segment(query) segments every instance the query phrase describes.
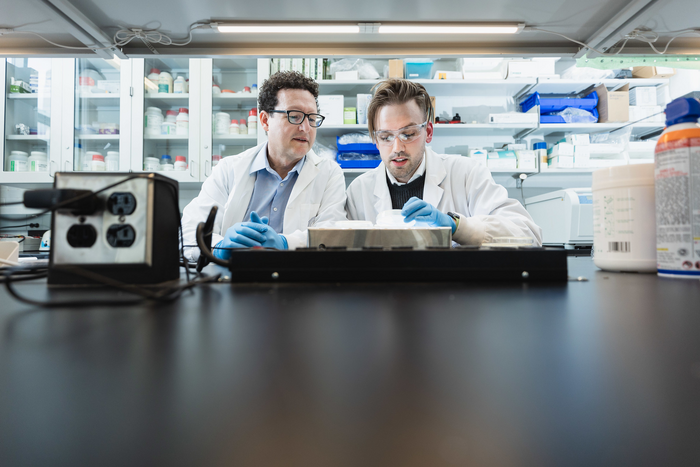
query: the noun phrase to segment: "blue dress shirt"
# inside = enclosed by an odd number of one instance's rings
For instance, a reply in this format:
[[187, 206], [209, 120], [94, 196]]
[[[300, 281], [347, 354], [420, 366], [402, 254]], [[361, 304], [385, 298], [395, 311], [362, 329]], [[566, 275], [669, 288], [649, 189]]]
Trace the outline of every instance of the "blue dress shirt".
[[284, 179], [274, 170], [269, 165], [267, 144], [257, 155], [251, 166], [250, 174], [256, 176], [253, 192], [243, 222], [248, 222], [252, 211], [257, 212], [262, 217], [266, 215], [269, 219], [269, 224], [280, 235], [283, 231], [286, 206], [294, 186], [305, 161], [305, 156], [300, 160]]

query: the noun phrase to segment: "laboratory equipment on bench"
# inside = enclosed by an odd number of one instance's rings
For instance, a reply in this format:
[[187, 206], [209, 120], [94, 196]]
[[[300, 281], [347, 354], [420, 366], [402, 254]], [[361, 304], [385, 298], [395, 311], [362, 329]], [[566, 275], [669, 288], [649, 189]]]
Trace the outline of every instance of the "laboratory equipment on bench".
[[57, 172], [54, 181], [54, 189], [26, 191], [24, 197], [24, 206], [52, 209], [51, 230], [52, 234], [48, 278], [49, 285], [103, 285], [110, 280], [128, 284], [155, 284], [179, 279], [179, 236], [180, 217], [178, 205], [178, 183], [170, 178], [155, 174], [136, 174]]
[[555, 191], [525, 199], [525, 207], [537, 225], [541, 227], [543, 236], [543, 246], [562, 246], [567, 249], [590, 249], [593, 244], [593, 200], [591, 188], [575, 188]]

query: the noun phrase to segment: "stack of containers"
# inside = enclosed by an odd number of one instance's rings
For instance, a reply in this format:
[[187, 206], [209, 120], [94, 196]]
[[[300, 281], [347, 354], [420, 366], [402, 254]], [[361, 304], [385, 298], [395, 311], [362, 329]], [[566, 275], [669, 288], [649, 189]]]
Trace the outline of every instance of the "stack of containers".
[[540, 108], [540, 124], [558, 124], [567, 123], [563, 117], [558, 113], [570, 108], [584, 110], [588, 112], [594, 117], [597, 123], [599, 116], [597, 109], [598, 101], [598, 96], [595, 91], [583, 98], [578, 98], [568, 97], [562, 98], [556, 97], [542, 97], [536, 92], [524, 100], [521, 104], [521, 109], [524, 114], [537, 104]]
[[376, 168], [381, 162], [379, 151], [374, 143], [362, 143], [340, 144], [340, 136], [336, 137], [338, 153], [337, 154], [337, 161], [341, 168]]
[[629, 91], [629, 120], [632, 122], [644, 120], [645, 123], [657, 122], [664, 123], [664, 116], [662, 107], [658, 105], [657, 95], [657, 91], [656, 87], [635, 87]]

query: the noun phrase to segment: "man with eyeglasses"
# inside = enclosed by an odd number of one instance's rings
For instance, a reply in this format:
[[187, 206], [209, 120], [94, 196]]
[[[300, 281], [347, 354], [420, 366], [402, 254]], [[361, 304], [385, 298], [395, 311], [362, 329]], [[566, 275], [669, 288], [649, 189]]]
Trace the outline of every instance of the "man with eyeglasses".
[[452, 228], [452, 240], [461, 245], [480, 245], [496, 237], [530, 237], [541, 246], [541, 230], [519, 202], [508, 198], [506, 189], [495, 183], [487, 168], [466, 157], [438, 154], [425, 145], [433, 138], [433, 110], [428, 93], [422, 85], [408, 80], [392, 79], [377, 84], [367, 111], [369, 130], [380, 152], [382, 163], [376, 168], [355, 179], [348, 188], [346, 209], [349, 219], [376, 221], [377, 215], [384, 210], [401, 209], [405, 222], [418, 221], [431, 226]]
[[[268, 142], [237, 155], [223, 158], [203, 184], [201, 192], [184, 210], [182, 222], [184, 245], [196, 245], [196, 225], [206, 220], [212, 206], [219, 206], [212, 236], [213, 254], [224, 260], [230, 258], [232, 249], [239, 248], [266, 247], [280, 249], [293, 249], [307, 245], [307, 228], [312, 225], [320, 227], [345, 218], [345, 183], [342, 171], [335, 161], [320, 158], [312, 150], [318, 128], [325, 118], [317, 112], [318, 83], [296, 72], [280, 72], [271, 76], [260, 88], [258, 100], [260, 125], [267, 132]], [[199, 248], [185, 247], [185, 256], [195, 262], [200, 254]]]

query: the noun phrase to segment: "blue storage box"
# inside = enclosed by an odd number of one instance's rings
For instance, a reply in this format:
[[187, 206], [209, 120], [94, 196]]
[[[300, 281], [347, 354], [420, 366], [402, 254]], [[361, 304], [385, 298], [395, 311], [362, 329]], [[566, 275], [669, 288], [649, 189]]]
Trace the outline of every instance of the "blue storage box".
[[[567, 123], [561, 115], [541, 115], [540, 118], [540, 124], [561, 123]], [[599, 118], [599, 115], [596, 109], [591, 110], [587, 110], [596, 118], [596, 122]]]
[[535, 93], [524, 100], [521, 104], [522, 112], [526, 112], [536, 105], [540, 105], [540, 114], [546, 114], [561, 111], [569, 107], [577, 108], [589, 111], [595, 110], [598, 103], [598, 96], [596, 92], [594, 92], [583, 98], [551, 98], [541, 97], [539, 93]]
[[378, 154], [367, 154], [370, 156], [376, 156], [376, 159], [366, 159], [344, 160], [342, 158], [344, 154], [350, 154], [348, 153], [342, 153], [338, 152], [336, 159], [341, 168], [374, 168], [378, 167], [381, 162], [381, 160]]
[[370, 154], [379, 154], [379, 151], [374, 143], [361, 143], [343, 144], [339, 143], [340, 136], [337, 136], [336, 139], [337, 148], [339, 153], [349, 153], [347, 152]]
[[405, 79], [431, 79], [431, 72], [433, 63], [432, 60], [429, 61], [407, 60], [405, 62]]

